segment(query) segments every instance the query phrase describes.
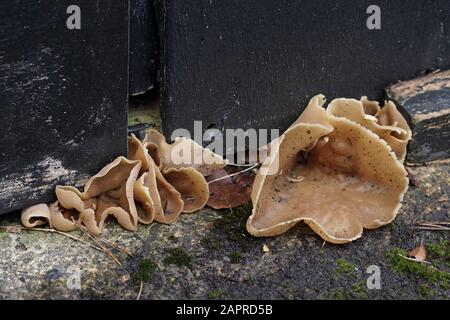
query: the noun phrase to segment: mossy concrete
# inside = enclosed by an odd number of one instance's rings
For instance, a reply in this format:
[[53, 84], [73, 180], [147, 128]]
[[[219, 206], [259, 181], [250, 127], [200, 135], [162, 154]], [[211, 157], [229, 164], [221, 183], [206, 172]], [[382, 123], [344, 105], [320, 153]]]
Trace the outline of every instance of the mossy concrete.
[[[234, 298], [243, 299], [444, 299], [450, 298], [450, 289], [443, 285], [440, 277], [435, 278], [427, 273], [414, 272], [415, 268], [406, 267], [400, 257], [391, 258], [393, 252], [404, 252], [415, 247], [422, 241], [426, 242], [430, 261], [439, 272], [449, 272], [448, 231], [421, 231], [414, 228], [416, 220], [449, 221], [448, 201], [439, 202], [433, 209], [419, 217], [429, 204], [449, 193], [449, 165], [442, 164], [411, 169], [422, 184], [418, 187], [410, 187], [399, 215], [392, 225], [371, 231], [366, 230], [362, 238], [348, 245], [334, 245], [326, 243], [305, 225], [299, 224], [285, 234], [271, 238], [255, 238], [246, 233], [245, 222], [250, 212], [251, 206], [219, 211], [205, 209], [193, 214], [183, 214], [172, 226], [155, 223], [150, 226], [141, 225], [136, 233], [125, 231], [111, 220], [105, 229], [104, 237], [127, 248], [133, 253], [133, 258], [116, 252], [123, 266], [118, 266], [109, 256], [62, 235], [31, 231], [16, 233], [0, 232], [0, 299], [24, 298], [75, 299], [102, 298], [135, 299], [143, 281], [142, 299], [200, 299]], [[369, 290], [366, 285], [367, 277], [366, 268], [375, 264], [381, 268], [381, 290]], [[81, 289], [70, 289], [67, 285], [73, 275], [73, 267], [79, 268]], [[19, 214], [1, 217], [0, 225], [14, 225], [19, 223]], [[88, 240], [82, 233], [72, 231], [72, 235]], [[268, 253], [263, 252], [264, 244], [270, 249]]]

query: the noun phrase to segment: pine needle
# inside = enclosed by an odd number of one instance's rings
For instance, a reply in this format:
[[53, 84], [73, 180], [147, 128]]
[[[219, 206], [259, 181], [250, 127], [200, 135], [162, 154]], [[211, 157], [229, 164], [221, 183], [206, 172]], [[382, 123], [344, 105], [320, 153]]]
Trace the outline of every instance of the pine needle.
[[439, 203], [449, 200], [448, 199], [446, 195], [444, 195], [439, 198], [433, 201], [428, 205], [425, 208], [414, 220], [414, 222], [418, 221], [419, 219], [420, 218], [427, 213], [435, 206]]
[[209, 184], [223, 180], [229, 178], [233, 177], [251, 170], [259, 166], [259, 163], [253, 165], [252, 166], [245, 169], [241, 171], [228, 175], [218, 178], [208, 182], [208, 184]]
[[[28, 228], [20, 226], [13, 226], [15, 228], [17, 228], [21, 230], [31, 231], [35, 231], [52, 233], [56, 233], [67, 237], [76, 241], [80, 242], [93, 248], [100, 251], [104, 251], [101, 248], [85, 241], [79, 238], [58, 230], [49, 228]], [[0, 229], [7, 229], [11, 227], [13, 227], [12, 226], [8, 226], [4, 227], [5, 226], [0, 226]]]
[[121, 262], [120, 262], [114, 254], [106, 247], [93, 235], [83, 226], [77, 221], [74, 219], [72, 219], [76, 226], [81, 230], [93, 241], [101, 248], [103, 252], [104, 252], [109, 256], [120, 266], [122, 266]]
[[140, 300], [143, 289], [144, 282], [142, 280], [140, 284], [140, 289], [138, 293], [138, 295], [136, 299], [136, 300]]
[[99, 239], [107, 244], [113, 248], [118, 250], [131, 257], [133, 257], [133, 255], [129, 250], [114, 243], [108, 240], [103, 238], [99, 238]]

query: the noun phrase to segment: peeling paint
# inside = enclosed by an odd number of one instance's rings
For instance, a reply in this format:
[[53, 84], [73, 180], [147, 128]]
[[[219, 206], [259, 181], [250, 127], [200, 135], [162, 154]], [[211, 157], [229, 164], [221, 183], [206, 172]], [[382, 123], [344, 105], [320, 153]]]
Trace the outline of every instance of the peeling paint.
[[61, 160], [54, 158], [46, 157], [34, 166], [29, 166], [24, 169], [25, 174], [20, 174], [16, 173], [7, 175], [0, 181], [0, 200], [5, 199], [10, 199], [9, 203], [9, 207], [14, 208], [16, 204], [15, 194], [29, 194], [29, 200], [37, 199], [41, 196], [43, 192], [53, 189], [56, 184], [71, 180], [75, 186], [79, 187], [85, 184], [88, 179], [88, 175], [80, 175], [78, 171], [66, 168], [63, 164]]

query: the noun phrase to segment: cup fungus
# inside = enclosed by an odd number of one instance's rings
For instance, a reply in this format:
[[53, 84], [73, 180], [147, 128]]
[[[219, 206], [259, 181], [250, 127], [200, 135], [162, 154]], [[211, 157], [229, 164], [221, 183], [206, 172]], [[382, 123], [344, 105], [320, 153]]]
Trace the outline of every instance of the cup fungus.
[[[83, 192], [74, 187], [68, 186], [57, 186], [55, 190], [57, 201], [49, 205], [41, 204], [22, 210], [22, 224], [26, 227], [34, 227], [48, 223], [55, 229], [63, 231], [70, 231], [76, 229], [80, 223], [85, 226], [89, 232], [97, 235], [102, 233], [105, 221], [110, 215], [115, 217], [119, 224], [130, 231], [136, 231], [138, 223], [149, 224], [154, 220], [163, 223], [171, 223], [177, 219], [181, 212], [190, 213], [195, 212], [206, 204], [209, 194], [209, 188], [204, 176], [194, 168], [187, 165], [180, 167], [173, 166], [169, 158], [170, 154], [159, 154], [162, 144], [141, 142], [133, 134], [129, 139], [129, 158], [119, 157], [105, 167], [88, 181]], [[203, 169], [208, 168], [207, 164], [203, 165]], [[186, 139], [184, 143], [191, 143]]]
[[381, 139], [385, 140], [395, 153], [399, 161], [403, 162], [407, 151], [407, 145], [412, 136], [412, 133], [405, 119], [397, 109], [395, 105], [392, 101], [386, 102], [382, 109], [377, 102], [369, 101], [365, 96], [359, 101], [352, 99], [335, 99], [328, 106], [327, 111], [332, 115], [338, 117], [344, 117], [365, 127], [378, 135]]
[[[331, 102], [327, 110], [323, 108], [325, 96], [319, 95], [312, 99], [305, 110], [286, 132], [267, 146], [269, 152], [255, 178], [252, 193], [253, 211], [247, 222], [247, 230], [254, 236], [272, 236], [283, 233], [300, 221], [304, 221], [325, 240], [335, 243], [348, 243], [360, 237], [364, 229], [374, 229], [389, 223], [396, 217], [408, 185], [407, 174], [402, 164], [411, 132], [407, 123], [392, 102], [387, 102], [383, 108], [364, 97], [359, 101], [351, 99], [337, 99]], [[191, 213], [203, 207], [208, 202], [209, 190], [205, 177], [227, 165], [227, 160], [189, 139], [177, 138], [174, 143], [168, 145], [164, 136], [154, 130], [150, 130], [142, 142], [133, 135], [129, 138], [129, 158], [119, 157], [105, 167], [88, 181], [83, 192], [71, 186], [57, 186], [55, 191], [58, 200], [50, 205], [40, 204], [23, 210], [21, 219], [25, 227], [34, 227], [48, 223], [56, 229], [63, 231], [75, 230], [82, 223], [91, 233], [100, 234], [108, 216], [112, 215], [126, 229], [134, 231], [139, 223], [148, 224], [155, 220], [162, 223], [173, 223], [182, 212]]]
[[179, 168], [190, 167], [195, 169], [201, 173], [204, 177], [211, 175], [217, 170], [226, 166], [228, 161], [217, 154], [206, 148], [204, 148], [193, 140], [178, 136], [172, 144], [167, 143], [164, 136], [157, 131], [150, 128], [146, 137], [143, 142], [147, 147], [155, 162], [166, 169], [173, 168]]
[[[376, 134], [358, 123], [359, 117], [354, 116], [355, 110], [345, 110], [344, 106], [350, 105], [352, 109], [356, 109], [355, 105], [362, 107], [362, 103], [355, 100], [335, 100], [332, 110], [327, 111], [323, 108], [324, 97], [320, 95], [313, 98], [298, 120], [282, 135], [271, 143], [269, 157], [265, 160], [256, 177], [252, 193], [253, 211], [247, 222], [247, 230], [254, 236], [272, 236], [283, 233], [300, 221], [304, 221], [325, 240], [335, 243], [348, 243], [360, 237], [364, 229], [374, 229], [389, 223], [395, 218], [408, 185], [407, 173], [387, 143]], [[383, 124], [377, 124], [380, 132], [384, 132]], [[376, 117], [380, 113], [373, 110], [371, 116]]]

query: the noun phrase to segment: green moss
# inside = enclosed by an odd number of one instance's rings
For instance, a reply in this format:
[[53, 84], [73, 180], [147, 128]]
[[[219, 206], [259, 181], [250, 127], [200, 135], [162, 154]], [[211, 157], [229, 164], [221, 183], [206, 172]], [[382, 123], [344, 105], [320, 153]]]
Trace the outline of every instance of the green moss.
[[242, 258], [242, 256], [240, 252], [238, 251], [234, 251], [236, 252], [231, 253], [230, 257], [228, 258], [230, 258], [230, 262], [233, 264], [237, 264], [241, 262]]
[[4, 239], [8, 238], [10, 234], [3, 229], [0, 229], [0, 239]]
[[244, 246], [248, 244], [247, 237], [248, 239], [248, 235], [245, 231], [246, 222], [248, 218], [251, 214], [252, 206], [250, 202], [241, 206], [225, 211], [224, 209], [221, 217], [215, 220], [214, 225], [214, 231], [225, 235], [229, 240], [235, 241]]
[[139, 263], [139, 267], [137, 276], [139, 281], [147, 282], [149, 281], [151, 277], [157, 269], [157, 265], [152, 261], [148, 259], [144, 259]]
[[422, 284], [421, 286], [420, 284], [419, 291], [420, 295], [424, 298], [428, 298], [433, 295], [433, 290], [426, 284]]
[[429, 255], [434, 256], [439, 258], [443, 258], [450, 259], [450, 241], [448, 240], [443, 240], [438, 243], [429, 242], [426, 244], [426, 248]]
[[215, 289], [210, 292], [209, 291], [208, 298], [212, 300], [219, 299], [223, 296], [223, 291], [219, 288], [217, 288]]
[[337, 271], [340, 274], [351, 274], [355, 272], [356, 271], [356, 267], [353, 264], [342, 258], [339, 258], [337, 261], [338, 268]]
[[191, 268], [192, 264], [192, 259], [190, 255], [182, 248], [175, 248], [168, 251], [169, 255], [165, 257], [164, 262], [167, 265], [175, 265], [179, 267], [183, 267], [183, 266]]
[[213, 236], [206, 236], [202, 238], [200, 242], [202, 246], [206, 249], [210, 251], [216, 251], [220, 249], [220, 241], [217, 237]]
[[348, 299], [348, 298], [346, 294], [343, 290], [337, 289], [339, 290], [335, 290], [332, 295], [331, 298], [335, 300], [344, 300]]
[[450, 289], [450, 282], [447, 280], [441, 280], [439, 284], [442, 289], [446, 290]]
[[410, 261], [400, 256], [400, 255], [405, 256], [408, 254], [403, 250], [398, 248], [394, 248], [389, 251], [386, 255], [386, 257], [392, 270], [398, 273], [408, 274], [412, 274], [416, 276], [420, 277], [426, 280], [431, 283], [439, 283], [441, 287], [448, 287], [450, 280], [450, 273], [443, 271], [441, 271], [432, 266], [428, 264], [420, 263], [414, 261]]
[[251, 201], [240, 206], [234, 208], [233, 210], [238, 216], [242, 216], [243, 215], [249, 217], [247, 216], [251, 215], [252, 208], [252, 204]]
[[364, 281], [353, 285], [352, 284], [351, 290], [352, 288], [352, 292], [357, 299], [368, 299], [368, 293], [369, 291], [365, 282]]
[[251, 275], [247, 275], [244, 277], [244, 281], [248, 283], [248, 284], [252, 284], [256, 282], [255, 281], [254, 279]]
[[144, 106], [134, 106], [129, 108], [128, 113], [128, 125], [131, 126], [139, 124], [151, 124], [154, 129], [160, 130], [160, 121], [161, 123], [160, 117], [159, 110], [150, 107]]
[[392, 234], [393, 233], [395, 232], [397, 228], [394, 222], [391, 223], [387, 225], [389, 226], [387, 226]]

